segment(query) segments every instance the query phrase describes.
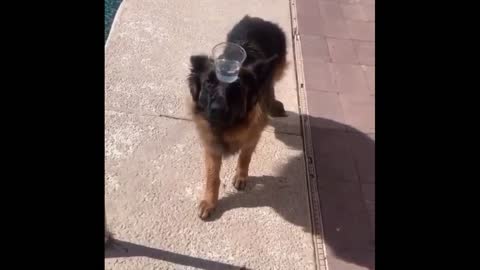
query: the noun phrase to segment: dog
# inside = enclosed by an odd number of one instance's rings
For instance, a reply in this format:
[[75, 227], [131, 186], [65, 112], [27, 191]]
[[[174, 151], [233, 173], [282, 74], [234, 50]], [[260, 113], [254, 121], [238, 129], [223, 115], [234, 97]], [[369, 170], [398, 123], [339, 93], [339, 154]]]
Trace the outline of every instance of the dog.
[[287, 52], [286, 36], [284, 32], [278, 25], [268, 21], [247, 15], [238, 22], [227, 35], [227, 41], [242, 46], [247, 53], [247, 57], [240, 68], [238, 79], [231, 83], [222, 82], [217, 79], [213, 59], [205, 55], [195, 55], [190, 57], [190, 73], [187, 80], [191, 96], [191, 114], [204, 149], [204, 160], [206, 172], [206, 182], [203, 197], [198, 207], [198, 214], [201, 219], [205, 220], [211, 215], [217, 205], [220, 180], [219, 175], [223, 158], [239, 153], [233, 184], [237, 190], [245, 190], [251, 158], [263, 131], [269, 122], [269, 117], [285, 117], [286, 113], [282, 102], [275, 99], [274, 84], [282, 78], [287, 64], [286, 58]]

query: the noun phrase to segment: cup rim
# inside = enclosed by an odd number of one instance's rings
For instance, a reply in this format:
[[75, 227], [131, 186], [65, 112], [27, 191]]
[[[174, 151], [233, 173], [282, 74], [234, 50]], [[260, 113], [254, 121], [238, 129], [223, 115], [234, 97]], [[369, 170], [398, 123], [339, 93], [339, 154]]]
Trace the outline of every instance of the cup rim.
[[240, 45], [236, 43], [230, 42], [223, 42], [216, 44], [212, 49], [212, 57], [216, 60], [214, 53], [215, 49], [220, 46], [225, 45], [227, 45], [239, 48], [242, 52], [243, 58], [240, 62], [242, 63], [246, 60], [247, 56], [247, 54], [244, 48]]

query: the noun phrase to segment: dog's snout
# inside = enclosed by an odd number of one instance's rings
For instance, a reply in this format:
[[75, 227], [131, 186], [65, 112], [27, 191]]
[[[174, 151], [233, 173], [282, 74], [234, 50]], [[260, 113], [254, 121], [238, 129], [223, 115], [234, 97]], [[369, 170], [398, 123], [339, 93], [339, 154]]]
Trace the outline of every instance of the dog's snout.
[[224, 115], [226, 107], [223, 99], [216, 99], [215, 102], [214, 100], [210, 106], [210, 117], [214, 119], [221, 119]]

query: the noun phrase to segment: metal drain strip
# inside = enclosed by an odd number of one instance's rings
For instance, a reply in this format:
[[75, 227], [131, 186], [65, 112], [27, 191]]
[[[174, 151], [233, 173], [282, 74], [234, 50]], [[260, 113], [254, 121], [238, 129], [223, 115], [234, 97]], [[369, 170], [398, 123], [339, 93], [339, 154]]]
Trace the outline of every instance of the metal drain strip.
[[306, 177], [312, 227], [312, 238], [314, 245], [314, 251], [316, 265], [316, 269], [323, 270], [328, 270], [326, 254], [326, 250], [324, 242], [323, 222], [321, 214], [321, 205], [317, 185], [317, 176], [316, 172], [313, 147], [311, 131], [311, 127], [307, 101], [305, 79], [303, 65], [303, 61], [300, 36], [298, 30], [298, 24], [296, 4], [296, 0], [290, 0], [290, 9], [294, 58], [298, 98], [301, 126], [302, 137], [304, 146], [304, 154], [306, 170]]

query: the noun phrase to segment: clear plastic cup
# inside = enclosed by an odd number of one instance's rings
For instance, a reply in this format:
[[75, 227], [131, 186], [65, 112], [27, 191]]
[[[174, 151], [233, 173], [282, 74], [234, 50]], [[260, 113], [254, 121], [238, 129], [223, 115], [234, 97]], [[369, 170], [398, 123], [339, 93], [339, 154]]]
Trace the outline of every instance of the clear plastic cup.
[[215, 46], [212, 51], [212, 56], [214, 60], [215, 67], [216, 73], [218, 80], [228, 83], [235, 82], [233, 81], [237, 80], [240, 68], [247, 56], [246, 52], [240, 45], [233, 43], [227, 42], [223, 42]]

